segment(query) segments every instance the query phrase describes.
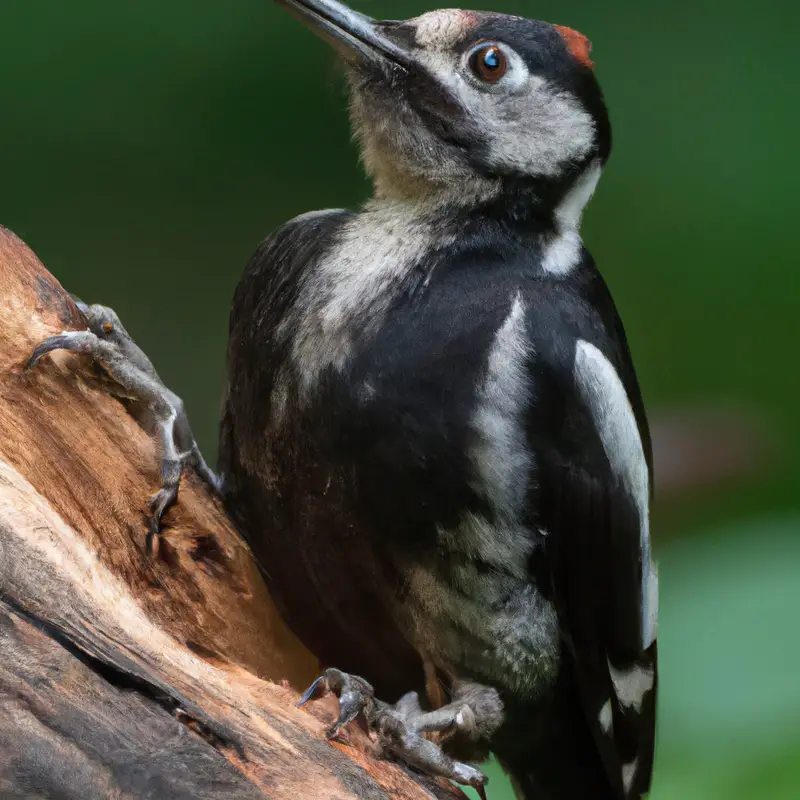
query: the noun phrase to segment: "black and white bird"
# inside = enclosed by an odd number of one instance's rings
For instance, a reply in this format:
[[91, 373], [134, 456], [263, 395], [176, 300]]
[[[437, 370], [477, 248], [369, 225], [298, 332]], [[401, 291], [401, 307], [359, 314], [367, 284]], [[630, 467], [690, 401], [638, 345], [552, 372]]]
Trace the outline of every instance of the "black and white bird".
[[[640, 798], [650, 790], [655, 738], [657, 581], [650, 550], [651, 449], [646, 416], [623, 327], [605, 283], [580, 238], [580, 220], [611, 151], [609, 119], [584, 36], [570, 29], [516, 17], [459, 10], [435, 11], [405, 22], [376, 22], [332, 0], [278, 0], [335, 46], [347, 67], [353, 125], [375, 193], [361, 211], [331, 210], [306, 214], [286, 224], [259, 246], [236, 292], [231, 311], [228, 380], [221, 430], [223, 497], [263, 566], [273, 596], [291, 627], [330, 668], [304, 699], [328, 688], [341, 696], [339, 727], [363, 710], [389, 752], [423, 769], [480, 787], [484, 776], [465, 762], [494, 752], [524, 799], [560, 800]], [[422, 734], [441, 731], [441, 749]]]
[[[333, 43], [347, 64], [353, 125], [375, 193], [361, 211], [330, 210], [307, 214], [289, 222], [261, 245], [236, 292], [231, 315], [228, 386], [221, 440], [227, 498], [267, 571], [269, 585], [290, 624], [326, 664], [368, 679], [384, 699], [396, 699], [435, 672], [450, 692], [455, 716], [481, 686], [490, 689], [470, 706], [472, 733], [497, 754], [525, 798], [633, 798], [649, 790], [653, 757], [656, 686], [656, 587], [648, 526], [652, 465], [648, 425], [626, 338], [611, 296], [579, 234], [580, 219], [609, 156], [611, 137], [608, 115], [583, 36], [569, 29], [517, 17], [457, 10], [435, 11], [405, 22], [376, 22], [332, 0], [280, 0], [289, 10]], [[334, 670], [325, 683], [348, 696], [344, 718], [359, 687]], [[461, 724], [440, 711], [439, 722]], [[437, 725], [430, 717], [411, 728]]]

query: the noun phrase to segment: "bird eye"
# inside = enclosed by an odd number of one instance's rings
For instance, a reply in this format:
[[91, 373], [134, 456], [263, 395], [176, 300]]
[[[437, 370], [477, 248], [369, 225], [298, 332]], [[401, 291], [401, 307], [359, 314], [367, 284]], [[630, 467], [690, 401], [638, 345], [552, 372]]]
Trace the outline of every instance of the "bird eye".
[[482, 81], [488, 83], [496, 83], [505, 75], [508, 69], [508, 60], [502, 49], [496, 44], [483, 44], [474, 50], [469, 60], [469, 65], [474, 74]]

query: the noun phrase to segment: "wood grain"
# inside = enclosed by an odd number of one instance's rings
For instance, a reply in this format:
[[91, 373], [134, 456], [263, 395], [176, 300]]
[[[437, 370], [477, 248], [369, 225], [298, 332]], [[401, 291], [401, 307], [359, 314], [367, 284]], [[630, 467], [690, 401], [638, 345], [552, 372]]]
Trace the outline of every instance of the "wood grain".
[[177, 506], [170, 511], [158, 560], [145, 556], [146, 500], [159, 484], [159, 459], [150, 436], [106, 389], [96, 368], [82, 357], [59, 351], [28, 373], [22, 367], [36, 344], [57, 331], [86, 328], [80, 310], [20, 239], [0, 227], [0, 653], [0, 796], [6, 798], [50, 796], [85, 798], [103, 797], [358, 798], [424, 798], [465, 797], [457, 788], [432, 782], [372, 755], [369, 737], [355, 727], [348, 744], [330, 744], [322, 736], [336, 703], [319, 703], [309, 713], [295, 709], [296, 693], [286, 686], [308, 684], [320, 666], [280, 620], [251, 554], [216, 502], [192, 476], [184, 481]]

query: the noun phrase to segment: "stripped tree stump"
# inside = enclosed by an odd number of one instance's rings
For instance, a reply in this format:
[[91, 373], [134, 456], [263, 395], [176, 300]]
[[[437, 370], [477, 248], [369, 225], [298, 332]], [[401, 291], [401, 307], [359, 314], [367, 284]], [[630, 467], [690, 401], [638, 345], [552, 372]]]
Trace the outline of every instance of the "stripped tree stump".
[[23, 366], [36, 344], [59, 331], [87, 328], [81, 313], [61, 286], [19, 239], [0, 227], [0, 794], [3, 798], [58, 797], [91, 798], [325, 798], [464, 798], [461, 791], [375, 757], [368, 734], [351, 724], [349, 743], [328, 743], [323, 732], [335, 715], [335, 701], [315, 703], [310, 713], [295, 708], [295, 688], [311, 682], [320, 666], [280, 620], [251, 554], [214, 497], [190, 474], [184, 477], [178, 504], [168, 512], [157, 559], [145, 554], [147, 499], [159, 486], [159, 457], [149, 433], [138, 424], [123, 401], [112, 396], [101, 372], [83, 356], [57, 351], [27, 373]]

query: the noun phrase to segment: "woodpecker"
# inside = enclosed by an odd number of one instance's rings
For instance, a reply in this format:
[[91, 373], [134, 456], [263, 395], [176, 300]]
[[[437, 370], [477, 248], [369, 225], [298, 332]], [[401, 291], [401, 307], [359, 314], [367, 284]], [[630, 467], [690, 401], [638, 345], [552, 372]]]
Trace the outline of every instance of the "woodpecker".
[[[330, 690], [340, 697], [340, 714], [331, 735], [362, 711], [387, 752], [421, 769], [481, 788], [486, 778], [469, 763], [494, 752], [523, 799], [555, 800], [640, 798], [650, 790], [655, 742], [657, 577], [650, 550], [651, 445], [646, 415], [623, 326], [605, 283], [579, 234], [581, 217], [611, 152], [611, 125], [584, 36], [568, 28], [513, 16], [460, 10], [436, 10], [409, 21], [376, 21], [332, 0], [277, 0], [283, 7], [334, 45], [346, 69], [353, 127], [375, 193], [360, 211], [322, 210], [293, 219], [259, 245], [237, 289], [231, 308], [227, 382], [220, 433], [221, 492], [261, 565], [273, 597], [291, 627], [328, 668], [302, 700]], [[104, 316], [95, 310], [94, 333], [102, 339]], [[169, 498], [174, 499], [176, 468], [172, 453]], [[36, 352], [71, 345], [64, 337]], [[116, 380], [136, 383], [120, 368]]]
[[[375, 194], [361, 211], [323, 210], [292, 220], [262, 244], [247, 268], [232, 304], [221, 456], [227, 502], [264, 566], [272, 593], [292, 627], [332, 670], [311, 693], [330, 687], [344, 698], [342, 722], [374, 692], [391, 701], [424, 685], [426, 672], [447, 688], [453, 715], [437, 712], [444, 727], [459, 727], [458, 712], [467, 709], [474, 738], [493, 750], [525, 798], [635, 798], [649, 790], [653, 758], [656, 686], [656, 575], [651, 559], [648, 521], [652, 458], [647, 420], [623, 327], [608, 290], [579, 234], [580, 219], [610, 154], [611, 128], [585, 37], [571, 29], [517, 17], [460, 10], [437, 10], [410, 21], [377, 22], [333, 0], [278, 0], [289, 11], [334, 45], [346, 66], [354, 129]], [[435, 724], [406, 717], [408, 737]], [[414, 763], [426, 762], [424, 754], [400, 753]], [[481, 783], [458, 769], [452, 776]]]

